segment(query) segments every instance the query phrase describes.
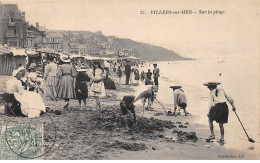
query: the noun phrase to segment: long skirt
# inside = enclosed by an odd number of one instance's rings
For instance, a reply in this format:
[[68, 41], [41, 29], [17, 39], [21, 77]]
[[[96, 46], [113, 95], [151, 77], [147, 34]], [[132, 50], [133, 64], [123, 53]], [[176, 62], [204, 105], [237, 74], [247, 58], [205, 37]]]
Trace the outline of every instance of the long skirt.
[[36, 93], [37, 92], [32, 92], [24, 90], [22, 93], [23, 94], [15, 93], [14, 94], [15, 99], [21, 103], [21, 110], [22, 114], [31, 118], [39, 117], [41, 112], [45, 112], [45, 105], [40, 94]]
[[61, 76], [58, 82], [57, 91], [58, 92], [57, 97], [61, 99], [75, 99], [76, 95], [75, 94], [74, 83], [73, 78], [69, 75], [63, 75], [65, 76]]
[[214, 120], [218, 123], [228, 123], [228, 118], [229, 112], [228, 107], [226, 103], [226, 102], [224, 103], [219, 103], [214, 106], [210, 111], [208, 115], [208, 117], [211, 121], [215, 121]]
[[48, 76], [45, 82], [44, 91], [44, 98], [48, 98], [55, 101], [58, 99], [56, 99], [57, 95], [57, 78], [54, 76]]
[[79, 100], [83, 100], [87, 98], [88, 98], [88, 87], [86, 83], [87, 82], [78, 82], [78, 84], [76, 84], [75, 90], [76, 94], [76, 98]]

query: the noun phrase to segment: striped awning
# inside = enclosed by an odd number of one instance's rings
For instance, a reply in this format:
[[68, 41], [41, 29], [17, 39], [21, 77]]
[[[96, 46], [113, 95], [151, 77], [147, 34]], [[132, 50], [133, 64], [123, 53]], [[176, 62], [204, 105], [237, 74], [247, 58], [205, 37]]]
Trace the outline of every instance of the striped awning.
[[0, 47], [0, 55], [9, 54], [13, 53], [8, 49], [4, 48], [3, 48]]
[[27, 56], [25, 52], [25, 49], [21, 49], [11, 48], [10, 51], [12, 52], [13, 56]]
[[47, 53], [58, 53], [54, 50], [49, 48], [42, 48], [37, 50], [38, 52]]

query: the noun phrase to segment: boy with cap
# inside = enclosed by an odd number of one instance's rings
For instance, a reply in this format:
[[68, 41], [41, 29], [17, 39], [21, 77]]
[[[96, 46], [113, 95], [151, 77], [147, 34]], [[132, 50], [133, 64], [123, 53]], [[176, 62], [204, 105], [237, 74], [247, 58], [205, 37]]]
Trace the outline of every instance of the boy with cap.
[[156, 62], [154, 65], [153, 63], [154, 68], [153, 72], [154, 78], [154, 82], [157, 87], [158, 87], [159, 83], [158, 84], [158, 79], [160, 76], [159, 72], [160, 73], [159, 67], [158, 69]]
[[184, 110], [185, 116], [188, 116], [188, 112], [186, 111], [187, 103], [186, 95], [185, 95], [183, 90], [181, 88], [183, 87], [179, 86], [170, 86], [172, 87], [169, 87], [173, 89], [174, 103], [174, 113], [172, 114], [176, 115], [177, 106], [178, 107], [179, 107]]
[[124, 119], [126, 127], [127, 128], [132, 126], [133, 125], [127, 122], [131, 121], [133, 123], [137, 122], [136, 121], [135, 106], [135, 105], [132, 104], [133, 100], [134, 102], [135, 96], [124, 96], [122, 101], [120, 103], [120, 107], [123, 114]]

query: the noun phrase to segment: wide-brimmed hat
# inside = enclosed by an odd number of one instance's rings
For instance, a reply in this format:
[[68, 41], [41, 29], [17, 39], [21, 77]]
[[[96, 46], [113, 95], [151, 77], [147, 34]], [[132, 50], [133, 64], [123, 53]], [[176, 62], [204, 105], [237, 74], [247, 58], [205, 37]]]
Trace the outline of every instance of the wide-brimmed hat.
[[36, 69], [36, 66], [35, 65], [31, 65], [27, 68], [30, 69]]
[[173, 90], [182, 88], [182, 86], [171, 86], [169, 87], [173, 89]]
[[94, 60], [93, 65], [96, 64], [101, 65], [100, 62], [96, 61], [95, 62]]
[[17, 69], [15, 70], [13, 70], [12, 75], [13, 76], [15, 77], [20, 71]]
[[22, 66], [20, 67], [16, 70], [21, 71], [26, 69]]
[[84, 72], [88, 71], [88, 67], [84, 67], [86, 66], [82, 67], [81, 67], [76, 70], [79, 72]]
[[157, 66], [157, 63], [152, 64], [155, 65]]
[[209, 87], [207, 86], [216, 86], [222, 83], [218, 82], [207, 82], [202, 85]]
[[61, 61], [62, 61], [66, 63], [67, 63], [71, 61], [69, 57], [65, 55], [61, 55], [60, 57]]

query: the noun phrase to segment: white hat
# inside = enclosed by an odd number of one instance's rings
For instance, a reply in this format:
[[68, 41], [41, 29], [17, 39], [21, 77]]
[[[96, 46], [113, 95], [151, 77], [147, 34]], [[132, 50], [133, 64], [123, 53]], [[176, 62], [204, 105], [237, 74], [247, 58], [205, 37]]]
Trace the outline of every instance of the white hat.
[[17, 69], [15, 70], [13, 70], [12, 75], [13, 76], [15, 77], [20, 71]]
[[26, 69], [22, 66], [17, 69], [19, 71], [24, 70]]
[[61, 55], [60, 57], [61, 61], [65, 62], [66, 63], [70, 62], [70, 58], [69, 57], [65, 55]]

